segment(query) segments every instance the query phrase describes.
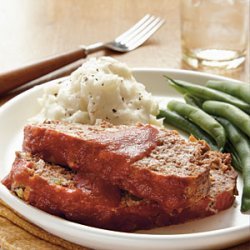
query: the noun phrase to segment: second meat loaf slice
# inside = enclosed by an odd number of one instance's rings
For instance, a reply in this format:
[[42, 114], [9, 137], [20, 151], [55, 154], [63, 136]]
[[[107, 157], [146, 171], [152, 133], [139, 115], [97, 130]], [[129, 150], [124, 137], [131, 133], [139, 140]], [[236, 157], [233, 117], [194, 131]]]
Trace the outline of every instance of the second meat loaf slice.
[[230, 155], [217, 152], [211, 151], [206, 154], [208, 160], [213, 162], [210, 172], [211, 187], [208, 195], [192, 206], [184, 209], [178, 213], [166, 213], [158, 203], [136, 197], [110, 184], [90, 173], [78, 173], [66, 167], [63, 167], [45, 162], [37, 156], [22, 152], [17, 152], [16, 157], [10, 172], [2, 182], [5, 186], [20, 198], [26, 202], [46, 212], [83, 224], [107, 229], [125, 231], [132, 231], [140, 229], [145, 229], [182, 223], [187, 221], [212, 215], [228, 208], [233, 204], [236, 192], [236, 182], [237, 174], [230, 165]]
[[153, 126], [140, 124], [132, 126], [124, 126], [126, 125], [114, 126], [106, 122], [95, 125], [84, 125], [61, 122], [45, 122], [45, 123], [33, 125], [27, 125], [24, 130], [24, 138], [23, 149], [34, 154], [37, 154], [45, 160], [51, 162], [64, 165], [76, 170], [85, 172], [89, 171], [94, 173], [100, 177], [139, 197], [156, 201], [161, 204], [167, 212], [178, 211], [190, 206], [207, 195], [210, 186], [209, 177], [209, 173], [211, 162], [205, 160], [205, 154], [210, 148], [202, 141], [195, 142], [187, 141], [180, 137], [177, 132], [164, 129], [160, 129]]

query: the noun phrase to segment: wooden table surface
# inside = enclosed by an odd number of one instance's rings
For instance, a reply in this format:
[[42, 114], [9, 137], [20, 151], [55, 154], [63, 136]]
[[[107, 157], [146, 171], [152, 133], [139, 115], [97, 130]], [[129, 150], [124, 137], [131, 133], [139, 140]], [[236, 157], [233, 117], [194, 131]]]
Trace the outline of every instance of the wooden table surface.
[[[81, 44], [86, 45], [100, 41], [108, 41], [112, 39], [128, 28], [147, 13], [154, 14], [166, 19], [166, 24], [147, 42], [141, 47], [134, 51], [124, 54], [113, 54], [107, 51], [103, 51], [92, 56], [111, 55], [133, 67], [188, 68], [181, 62], [180, 32], [179, 1], [173, 0], [76, 0], [39, 0], [35, 1], [31, 0], [0, 0], [0, 72], [8, 70], [34, 62], [41, 59], [77, 48]], [[227, 73], [226, 75], [238, 79], [249, 81], [249, 59], [243, 70]], [[250, 249], [250, 242], [229, 249], [240, 250]], [[9, 96], [0, 97], [0, 105], [10, 98], [16, 94]], [[67, 70], [72, 70], [70, 66]], [[79, 64], [77, 62], [73, 67]]]

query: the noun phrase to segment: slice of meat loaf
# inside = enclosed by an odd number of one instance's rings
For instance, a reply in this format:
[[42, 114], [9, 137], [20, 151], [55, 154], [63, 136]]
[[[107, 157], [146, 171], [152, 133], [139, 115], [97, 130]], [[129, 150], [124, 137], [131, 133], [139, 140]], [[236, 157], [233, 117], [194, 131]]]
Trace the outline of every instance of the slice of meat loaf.
[[125, 125], [115, 126], [107, 123], [103, 123], [99, 125], [84, 125], [61, 122], [48, 122], [38, 125], [27, 125], [24, 130], [24, 137], [23, 150], [38, 155], [45, 160], [56, 164], [60, 164], [82, 172], [87, 171], [92, 172], [107, 181], [139, 197], [154, 200], [162, 205], [167, 212], [190, 206], [207, 195], [209, 188], [209, 171], [211, 162], [204, 161], [204, 153], [210, 149], [205, 142], [201, 141], [195, 142], [187, 141], [180, 137], [177, 132], [164, 129], [161, 129], [148, 125], [123, 126]]
[[132, 231], [138, 229], [144, 229], [181, 223], [192, 219], [199, 218], [211, 215], [228, 208], [233, 204], [236, 187], [236, 173], [229, 164], [230, 158], [225, 154], [210, 152], [206, 155], [207, 160], [214, 159], [211, 170], [211, 187], [208, 196], [204, 198], [191, 207], [183, 209], [179, 212], [168, 214], [156, 202], [140, 199], [106, 182], [92, 174], [77, 174], [71, 169], [47, 163], [41, 159], [28, 153], [17, 152], [10, 174], [1, 182], [20, 198], [24, 200], [28, 203], [44, 211], [67, 219], [73, 221], [87, 225], [108, 229], [126, 231]]

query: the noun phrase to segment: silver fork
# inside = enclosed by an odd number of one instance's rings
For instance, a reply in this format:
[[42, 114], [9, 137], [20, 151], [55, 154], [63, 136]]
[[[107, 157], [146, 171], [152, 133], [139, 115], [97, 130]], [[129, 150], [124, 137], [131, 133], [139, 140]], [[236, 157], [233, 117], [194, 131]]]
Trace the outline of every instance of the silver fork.
[[106, 43], [100, 42], [83, 48], [87, 54], [106, 48], [112, 50], [120, 52], [127, 52], [135, 49], [141, 45], [154, 33], [164, 24], [165, 20], [158, 17], [157, 17], [147, 14], [133, 26], [130, 29], [123, 33], [114, 40]]
[[100, 42], [87, 46], [80, 46], [80, 48], [70, 52], [52, 57], [33, 64], [29, 65], [13, 70], [6, 72], [0, 73], [0, 95], [1, 95], [22, 85], [54, 71], [85, 57], [89, 54], [97, 51], [103, 49], [107, 49], [120, 52], [127, 52], [137, 48], [142, 44], [156, 31], [163, 25], [164, 21], [163, 19], [148, 14], [141, 19], [133, 26], [128, 30], [119, 36], [114, 40], [110, 42], [104, 43]]

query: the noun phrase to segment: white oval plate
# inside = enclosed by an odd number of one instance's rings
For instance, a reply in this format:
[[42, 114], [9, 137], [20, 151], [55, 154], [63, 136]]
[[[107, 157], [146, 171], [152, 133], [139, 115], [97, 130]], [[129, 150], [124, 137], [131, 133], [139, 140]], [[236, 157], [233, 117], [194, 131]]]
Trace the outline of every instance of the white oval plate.
[[[179, 250], [188, 249], [202, 249], [225, 248], [239, 243], [249, 239], [250, 225], [250, 219], [248, 215], [244, 215], [240, 213], [240, 196], [238, 196], [233, 207], [214, 216], [189, 222], [184, 224], [160, 228], [134, 233], [127, 233], [117, 232], [95, 228], [78, 224], [50, 215], [27, 204], [14, 196], [0, 183], [0, 198], [19, 213], [30, 221], [53, 234], [75, 243], [88, 247], [96, 249], [141, 249], [145, 250], [150, 249], [159, 250], [164, 249]], [[10, 170], [14, 157], [14, 152], [21, 149], [22, 139], [22, 131], [27, 119], [38, 113], [39, 107], [37, 101], [37, 97], [41, 96], [43, 84], [23, 93], [11, 100], [0, 108], [0, 157], [1, 161], [0, 172], [0, 179], [4, 178]], [[168, 86], [163, 76], [165, 74], [173, 78], [190, 81], [199, 84], [203, 84], [209, 79], [227, 79], [225, 78], [207, 74], [181, 70], [174, 70], [146, 68], [142, 69], [135, 69], [134, 74], [137, 79], [146, 85], [147, 90], [151, 92], [159, 101], [163, 108], [170, 99], [182, 99], [175, 90]], [[239, 177], [238, 186], [239, 191], [241, 191], [241, 180]]]

